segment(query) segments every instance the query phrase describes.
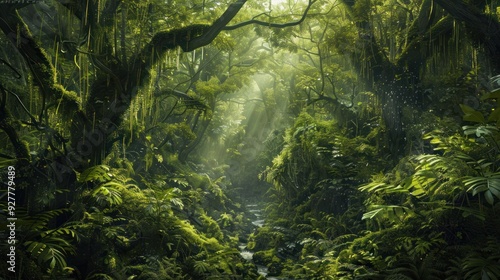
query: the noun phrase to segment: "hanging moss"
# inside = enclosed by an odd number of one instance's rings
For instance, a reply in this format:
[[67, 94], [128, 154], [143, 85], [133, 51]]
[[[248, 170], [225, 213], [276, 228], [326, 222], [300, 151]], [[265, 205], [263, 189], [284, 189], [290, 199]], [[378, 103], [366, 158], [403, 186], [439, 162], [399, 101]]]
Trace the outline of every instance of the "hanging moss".
[[184, 49], [188, 47], [190, 40], [203, 35], [205, 31], [211, 25], [198, 24], [194, 24], [185, 27], [176, 29], [169, 31], [165, 31], [156, 33], [152, 40], [151, 44], [156, 48], [164, 50], [174, 49], [178, 46]]
[[66, 90], [62, 85], [57, 84], [53, 84], [51, 88], [52, 93], [56, 98], [53, 104], [47, 107], [54, 107], [62, 113], [63, 117], [67, 117], [72, 118], [74, 114], [75, 114], [81, 110], [80, 99], [75, 92]]
[[276, 256], [276, 253], [274, 249], [268, 249], [270, 250], [258, 251], [253, 255], [253, 260], [256, 264], [263, 265], [267, 266], [273, 263], [281, 263], [280, 259]]

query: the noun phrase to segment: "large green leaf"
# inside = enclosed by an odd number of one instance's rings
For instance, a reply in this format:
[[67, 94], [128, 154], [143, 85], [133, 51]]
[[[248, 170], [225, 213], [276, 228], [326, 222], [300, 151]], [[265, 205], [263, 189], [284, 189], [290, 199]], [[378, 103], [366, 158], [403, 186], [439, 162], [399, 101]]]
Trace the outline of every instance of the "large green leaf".
[[463, 120], [478, 123], [485, 123], [485, 119], [481, 112], [477, 111], [470, 107], [464, 104], [460, 104], [460, 106], [464, 114], [463, 119]]
[[485, 94], [481, 97], [481, 100], [492, 99], [500, 99], [500, 89], [497, 89], [491, 92], [489, 92]]
[[110, 205], [110, 206], [114, 205], [118, 205], [122, 203], [122, 194], [123, 186], [121, 183], [113, 182], [109, 182], [96, 187], [92, 192], [92, 197], [98, 204], [102, 204], [104, 202]]
[[26, 251], [36, 258], [39, 265], [48, 265], [49, 269], [51, 270], [57, 267], [61, 270], [67, 266], [66, 261], [66, 252], [64, 248], [68, 248], [72, 249], [71, 245], [65, 240], [61, 238], [45, 238], [39, 241], [28, 241], [23, 244], [27, 247]]
[[488, 117], [488, 121], [491, 122], [496, 122], [498, 126], [498, 122], [500, 122], [500, 108], [496, 108], [498, 109], [492, 110], [492, 111]]
[[485, 258], [481, 256], [470, 256], [464, 260], [463, 265], [464, 270], [468, 272], [465, 275], [465, 279], [469, 279], [476, 280], [474, 279], [483, 280], [498, 280], [500, 276], [500, 265], [497, 260], [495, 256], [490, 256], [492, 257]]
[[473, 197], [474, 195], [482, 194], [487, 202], [492, 206], [495, 202], [495, 198], [500, 200], [500, 173], [491, 173], [484, 176], [474, 176], [476, 177], [469, 176], [464, 179], [464, 183], [467, 188], [468, 186], [467, 192], [472, 192]]
[[465, 135], [474, 135], [477, 137], [492, 136], [497, 134], [499, 130], [496, 126], [492, 125], [475, 125], [471, 126], [463, 126], [462, 128], [464, 132]]

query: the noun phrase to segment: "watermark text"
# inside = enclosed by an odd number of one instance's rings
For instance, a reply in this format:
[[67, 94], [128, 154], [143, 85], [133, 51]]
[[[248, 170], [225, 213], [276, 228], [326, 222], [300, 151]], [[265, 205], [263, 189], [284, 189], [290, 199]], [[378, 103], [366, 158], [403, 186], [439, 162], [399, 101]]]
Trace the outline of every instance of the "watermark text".
[[16, 204], [15, 189], [16, 191], [15, 185], [16, 171], [13, 166], [9, 166], [7, 174], [7, 184], [8, 188], [7, 193], [7, 224], [8, 232], [7, 236], [8, 250], [7, 256], [8, 270], [15, 273], [16, 263], [16, 222], [17, 218], [15, 216]]

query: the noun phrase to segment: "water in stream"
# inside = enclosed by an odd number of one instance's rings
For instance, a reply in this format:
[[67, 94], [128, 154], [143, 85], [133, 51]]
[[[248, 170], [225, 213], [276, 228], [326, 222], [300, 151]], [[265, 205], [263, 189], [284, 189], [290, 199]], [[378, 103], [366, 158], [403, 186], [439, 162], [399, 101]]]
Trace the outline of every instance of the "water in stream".
[[[258, 205], [256, 204], [250, 204], [246, 206], [249, 210], [249, 212], [253, 213], [255, 217], [255, 218], [252, 222], [252, 224], [258, 227], [262, 227], [264, 225], [265, 221], [262, 217], [262, 211]], [[241, 243], [239, 246], [241, 256], [246, 260], [249, 261], [253, 261], [253, 254], [255, 253], [247, 249], [247, 243]], [[266, 266], [260, 265], [256, 265], [258, 270], [258, 273], [263, 276], [267, 279], [274, 280], [279, 280], [279, 278], [267, 276], [268, 272], [268, 268]]]

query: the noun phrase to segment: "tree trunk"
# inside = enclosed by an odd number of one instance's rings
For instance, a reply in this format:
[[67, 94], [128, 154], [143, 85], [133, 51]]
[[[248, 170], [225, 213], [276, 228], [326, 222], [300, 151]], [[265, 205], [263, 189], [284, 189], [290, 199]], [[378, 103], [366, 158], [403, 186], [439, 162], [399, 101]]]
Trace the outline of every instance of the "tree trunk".
[[488, 56], [490, 57], [494, 74], [500, 73], [500, 23], [496, 18], [483, 12], [477, 7], [472, 4], [466, 3], [460, 0], [436, 0], [437, 3], [451, 15], [455, 19], [464, 23], [469, 38], [477, 45], [483, 48]]

